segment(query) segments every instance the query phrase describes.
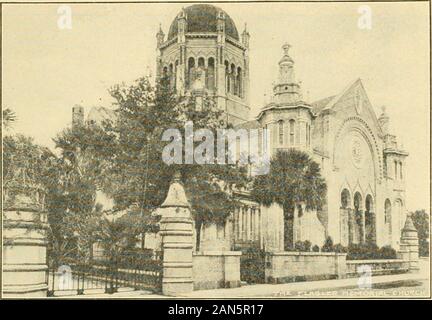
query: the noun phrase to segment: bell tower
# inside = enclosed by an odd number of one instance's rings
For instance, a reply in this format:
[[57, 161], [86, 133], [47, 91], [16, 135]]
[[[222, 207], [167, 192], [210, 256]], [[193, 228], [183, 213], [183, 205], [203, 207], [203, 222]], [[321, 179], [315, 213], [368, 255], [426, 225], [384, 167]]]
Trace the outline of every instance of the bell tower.
[[275, 97], [278, 103], [283, 103], [292, 104], [298, 102], [301, 98], [300, 89], [300, 85], [295, 80], [294, 65], [294, 61], [289, 54], [289, 50], [291, 47], [287, 42], [282, 46], [283, 52], [283, 56], [279, 63], [279, 75], [277, 84], [273, 88]]
[[234, 125], [247, 121], [249, 117], [249, 57], [248, 53], [249, 45], [249, 33], [245, 30], [240, 37], [234, 22], [225, 11], [212, 5], [204, 4], [196, 4], [182, 9], [171, 24], [166, 40], [162, 35], [161, 29], [157, 34], [158, 47], [157, 73], [158, 77], [164, 74], [168, 75], [172, 86], [178, 95], [191, 95], [197, 97], [207, 96], [215, 100], [219, 109], [223, 111], [226, 117], [226, 121]]

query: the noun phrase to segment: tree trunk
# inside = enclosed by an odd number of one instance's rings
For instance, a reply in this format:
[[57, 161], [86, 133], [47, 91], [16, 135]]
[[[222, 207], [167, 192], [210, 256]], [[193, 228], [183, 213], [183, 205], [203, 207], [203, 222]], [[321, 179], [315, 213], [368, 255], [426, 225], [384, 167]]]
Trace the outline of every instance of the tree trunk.
[[290, 208], [284, 207], [284, 249], [285, 251], [289, 251], [293, 249], [294, 247], [294, 211]]

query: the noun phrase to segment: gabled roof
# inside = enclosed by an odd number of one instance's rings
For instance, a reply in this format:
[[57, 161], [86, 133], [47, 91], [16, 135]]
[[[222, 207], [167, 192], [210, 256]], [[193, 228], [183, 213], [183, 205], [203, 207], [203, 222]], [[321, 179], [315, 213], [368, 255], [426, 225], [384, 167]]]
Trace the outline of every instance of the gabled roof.
[[117, 117], [117, 115], [115, 111], [111, 109], [108, 109], [104, 107], [92, 107], [87, 117], [87, 121], [99, 124], [106, 120], [115, 121]]
[[339, 94], [327, 97], [328, 98], [321, 99], [311, 104], [313, 108], [313, 112], [316, 114], [320, 113], [321, 111], [328, 110], [332, 109], [337, 102], [349, 91], [354, 87], [358, 85], [359, 85], [364, 89], [362, 82], [360, 78], [359, 78], [354, 81], [350, 83], [347, 87], [339, 93]]
[[255, 120], [251, 120], [251, 121], [244, 122], [235, 126], [235, 129], [257, 129], [261, 128], [260, 124], [259, 122]]
[[329, 103], [335, 96], [334, 94], [333, 96], [327, 97], [314, 102], [311, 104], [313, 113], [316, 114], [320, 113]]
[[360, 84], [363, 88], [362, 83], [360, 78], [358, 78], [344, 89], [344, 90], [337, 95], [333, 97], [325, 107], [323, 110], [331, 109], [340, 99], [343, 96], [353, 87], [359, 84]]

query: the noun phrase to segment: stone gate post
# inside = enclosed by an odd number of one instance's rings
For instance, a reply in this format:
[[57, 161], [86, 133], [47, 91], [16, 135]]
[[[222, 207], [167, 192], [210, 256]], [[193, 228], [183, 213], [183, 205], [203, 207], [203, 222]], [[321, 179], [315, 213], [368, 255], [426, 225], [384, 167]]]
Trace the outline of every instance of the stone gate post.
[[161, 218], [160, 223], [160, 234], [162, 238], [163, 258], [163, 269], [162, 292], [165, 295], [175, 296], [181, 293], [191, 292], [193, 288], [192, 263], [193, 239], [193, 226], [189, 202], [186, 197], [184, 189], [180, 181], [180, 177], [176, 174], [171, 184], [166, 198], [160, 209]]
[[418, 264], [419, 256], [418, 251], [419, 245], [418, 234], [416, 229], [413, 223], [410, 215], [408, 215], [404, 226], [402, 230], [399, 255], [401, 259], [409, 262], [409, 272], [417, 272], [419, 269]]
[[5, 201], [5, 206], [3, 210], [3, 297], [46, 297], [48, 288], [47, 273], [47, 260], [46, 251], [47, 241], [46, 239], [47, 217], [38, 204], [29, 197], [21, 194], [15, 197], [12, 201]]

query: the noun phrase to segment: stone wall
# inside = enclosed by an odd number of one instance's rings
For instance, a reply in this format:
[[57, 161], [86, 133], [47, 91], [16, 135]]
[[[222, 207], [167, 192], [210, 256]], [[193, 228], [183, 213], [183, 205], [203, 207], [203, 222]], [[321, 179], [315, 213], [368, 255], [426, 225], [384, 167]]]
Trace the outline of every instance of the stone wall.
[[409, 262], [401, 259], [380, 259], [378, 260], [352, 260], [346, 262], [347, 270], [347, 277], [357, 277], [365, 272], [364, 266], [368, 266], [371, 268], [372, 276], [383, 275], [387, 275], [405, 273], [409, 271]]
[[268, 253], [266, 257], [266, 268], [265, 272], [266, 282], [271, 283], [280, 283], [302, 281], [308, 281], [329, 279], [346, 278], [346, 254], [340, 253], [302, 252], [278, 252], [276, 253]]
[[201, 252], [193, 254], [193, 276], [194, 290], [240, 287], [240, 260], [241, 252], [233, 251], [208, 251], [206, 252]]

